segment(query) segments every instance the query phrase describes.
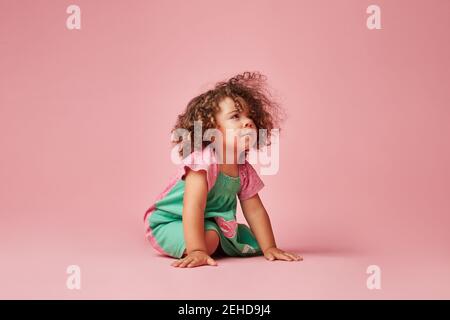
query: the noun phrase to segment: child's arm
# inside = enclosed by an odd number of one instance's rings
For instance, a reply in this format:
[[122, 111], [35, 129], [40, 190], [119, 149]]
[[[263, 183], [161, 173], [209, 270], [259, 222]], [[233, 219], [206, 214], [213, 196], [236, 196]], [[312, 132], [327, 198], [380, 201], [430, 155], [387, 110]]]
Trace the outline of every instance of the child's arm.
[[269, 217], [264, 207], [258, 194], [248, 199], [241, 201], [241, 205], [243, 213], [263, 252], [266, 259], [271, 261], [275, 260], [298, 261], [303, 259], [299, 256], [298, 255], [286, 252], [277, 248]]
[[189, 170], [186, 175], [185, 180], [185, 186], [182, 215], [184, 236], [187, 256], [173, 263], [172, 266], [178, 267], [193, 267], [206, 264], [213, 265], [217, 265], [215, 261], [207, 254], [207, 248], [205, 240], [204, 219], [204, 209], [205, 211], [208, 188], [206, 176], [206, 172], [201, 170], [197, 171]]

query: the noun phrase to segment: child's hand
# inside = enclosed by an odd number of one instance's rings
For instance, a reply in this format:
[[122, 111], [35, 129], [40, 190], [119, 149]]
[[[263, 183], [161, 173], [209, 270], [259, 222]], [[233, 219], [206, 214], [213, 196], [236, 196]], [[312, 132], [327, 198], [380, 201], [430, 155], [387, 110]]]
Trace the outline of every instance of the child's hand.
[[265, 250], [264, 253], [265, 258], [270, 261], [278, 260], [293, 261], [302, 261], [303, 259], [304, 258], [296, 254], [285, 252], [275, 247], [271, 247], [271, 248]]
[[172, 263], [171, 265], [175, 267], [182, 267], [180, 268], [188, 267], [188, 268], [200, 266], [205, 265], [217, 266], [217, 262], [209, 256], [206, 252], [200, 251], [194, 251], [190, 253], [187, 256]]

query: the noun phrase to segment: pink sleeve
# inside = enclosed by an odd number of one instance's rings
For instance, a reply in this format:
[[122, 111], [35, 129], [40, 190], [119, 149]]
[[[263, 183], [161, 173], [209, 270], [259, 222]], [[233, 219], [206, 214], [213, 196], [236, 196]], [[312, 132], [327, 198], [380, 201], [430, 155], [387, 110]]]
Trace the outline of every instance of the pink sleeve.
[[208, 192], [212, 188], [215, 182], [217, 175], [217, 166], [211, 157], [207, 148], [204, 149], [207, 149], [202, 152], [194, 152], [184, 159], [181, 166], [180, 171], [180, 178], [183, 179], [188, 171], [188, 169], [195, 171], [203, 170], [207, 173]]
[[263, 182], [260, 178], [256, 171], [251, 164], [247, 161], [242, 165], [241, 165], [239, 173], [241, 181], [241, 188], [238, 194], [239, 199], [242, 201], [246, 200], [252, 197], [258, 193], [264, 186]]

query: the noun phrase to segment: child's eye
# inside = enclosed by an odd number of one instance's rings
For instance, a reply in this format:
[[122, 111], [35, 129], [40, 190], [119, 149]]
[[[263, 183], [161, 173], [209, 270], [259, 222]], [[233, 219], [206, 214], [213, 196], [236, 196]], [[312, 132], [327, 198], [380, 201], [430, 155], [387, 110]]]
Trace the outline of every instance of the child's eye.
[[234, 119], [238, 119], [239, 117], [239, 115], [238, 114], [235, 114], [230, 118]]

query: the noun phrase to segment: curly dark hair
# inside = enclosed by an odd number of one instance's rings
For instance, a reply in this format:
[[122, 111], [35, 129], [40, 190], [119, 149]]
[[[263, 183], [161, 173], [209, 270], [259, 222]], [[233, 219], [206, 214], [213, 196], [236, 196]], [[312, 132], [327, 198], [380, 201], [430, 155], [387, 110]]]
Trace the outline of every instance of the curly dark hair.
[[[183, 113], [178, 116], [177, 121], [171, 133], [178, 129], [185, 129], [189, 132], [187, 137], [178, 137], [178, 139], [173, 139], [173, 144], [178, 144], [182, 138], [185, 143], [191, 143], [191, 150], [194, 150], [194, 121], [201, 121], [202, 127], [201, 137], [197, 137], [198, 141], [202, 141], [202, 149], [211, 143], [211, 141], [203, 141], [202, 136], [207, 129], [216, 128], [215, 115], [220, 110], [219, 103], [226, 97], [232, 98], [240, 112], [243, 108], [242, 103], [248, 108], [248, 115], [253, 121], [257, 129], [267, 129], [267, 137], [261, 137], [258, 133], [256, 147], [270, 145], [270, 134], [272, 129], [279, 129], [279, 126], [283, 119], [283, 112], [278, 103], [274, 100], [266, 85], [267, 77], [258, 72], [244, 72], [231, 78], [227, 81], [217, 82], [213, 89], [207, 91], [191, 99]], [[179, 153], [181, 158], [183, 156], [181, 147]]]

